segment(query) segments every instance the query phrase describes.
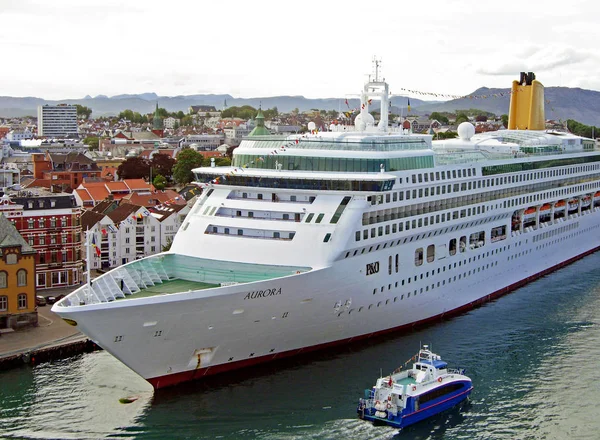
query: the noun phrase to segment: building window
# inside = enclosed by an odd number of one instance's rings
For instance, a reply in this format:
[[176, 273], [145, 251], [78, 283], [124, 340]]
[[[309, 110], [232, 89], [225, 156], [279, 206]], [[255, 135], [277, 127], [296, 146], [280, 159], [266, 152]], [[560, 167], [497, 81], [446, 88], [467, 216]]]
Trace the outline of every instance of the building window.
[[7, 274], [5, 271], [1, 271], [0, 274], [0, 288], [7, 288]]
[[7, 311], [8, 307], [8, 297], [6, 296], [0, 296], [0, 311]]
[[56, 235], [52, 234], [50, 237], [50, 244], [56, 244]]
[[67, 227], [67, 219], [68, 218], [64, 217], [62, 218], [61, 219], [61, 226], [63, 227]]
[[39, 287], [45, 287], [46, 281], [46, 274], [44, 273], [38, 273], [37, 276], [36, 286]]
[[25, 294], [19, 294], [18, 297], [18, 309], [26, 309], [27, 307], [27, 295]]
[[21, 287], [22, 286], [26, 286], [27, 284], [27, 272], [25, 269], [21, 269], [17, 271], [17, 286]]
[[50, 226], [51, 228], [55, 228], [56, 226], [56, 218], [51, 218], [50, 221]]
[[17, 255], [15, 254], [8, 254], [6, 257], [6, 264], [12, 265], [13, 264], [17, 264]]
[[45, 220], [42, 218], [38, 220], [39, 228], [44, 228], [45, 226]]
[[39, 240], [39, 244], [41, 245], [45, 245], [45, 236], [41, 235], [40, 234]]
[[33, 229], [34, 227], [34, 220], [32, 219], [28, 219], [28, 227], [29, 229]]
[[62, 243], [65, 244], [67, 243], [67, 234], [62, 234]]

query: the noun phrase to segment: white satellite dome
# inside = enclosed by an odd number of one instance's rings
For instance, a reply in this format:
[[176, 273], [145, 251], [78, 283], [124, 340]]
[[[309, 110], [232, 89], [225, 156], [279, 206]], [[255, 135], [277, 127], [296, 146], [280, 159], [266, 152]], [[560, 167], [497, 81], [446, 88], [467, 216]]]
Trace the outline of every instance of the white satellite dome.
[[469, 122], [463, 122], [458, 126], [457, 131], [459, 138], [463, 140], [470, 140], [471, 138], [475, 133], [475, 129], [474, 125]]
[[358, 131], [364, 131], [367, 127], [371, 127], [374, 126], [375, 120], [374, 122], [374, 117], [369, 113], [365, 113], [364, 121], [363, 118], [363, 113], [359, 113], [355, 119], [355, 126]]

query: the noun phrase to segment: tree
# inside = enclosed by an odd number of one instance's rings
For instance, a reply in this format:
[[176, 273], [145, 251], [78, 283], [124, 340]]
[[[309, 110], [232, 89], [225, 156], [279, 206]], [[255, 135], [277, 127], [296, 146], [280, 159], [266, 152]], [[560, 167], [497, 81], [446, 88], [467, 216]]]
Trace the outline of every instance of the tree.
[[194, 150], [190, 149], [184, 149], [178, 154], [176, 162], [173, 168], [173, 179], [180, 184], [184, 185], [192, 181], [194, 178], [193, 174], [191, 170], [198, 167], [202, 166], [203, 156]]
[[86, 137], [83, 141], [84, 144], [88, 145], [90, 150], [98, 150], [99, 148], [99, 138], [97, 137]]
[[164, 246], [162, 247], [162, 251], [165, 252], [169, 251], [172, 245], [172, 240], [171, 236], [168, 236], [166, 240], [166, 242]]
[[436, 120], [443, 124], [444, 125], [449, 125], [449, 120], [447, 116], [445, 116], [438, 112], [432, 112], [429, 117], [430, 120]]
[[163, 176], [159, 174], [154, 178], [152, 183], [157, 190], [164, 190], [165, 188], [167, 183], [167, 179]]
[[501, 118], [503, 126], [506, 128], [508, 127], [508, 120], [509, 118], [507, 114], [503, 114], [502, 116], [501, 114]]
[[273, 119], [273, 118], [278, 116], [278, 110], [276, 106], [271, 109], [267, 109], [263, 111], [263, 116], [264, 114], [265, 119]]
[[216, 158], [215, 159], [215, 166], [230, 166], [231, 164], [231, 159], [227, 157], [218, 157]]
[[457, 125], [463, 122], [468, 122], [469, 120], [469, 119], [466, 113], [462, 112], [459, 112], [457, 115], [455, 122]]
[[76, 104], [77, 113], [77, 117], [81, 117], [84, 119], [88, 119], [92, 113], [92, 109], [82, 105]]
[[159, 153], [153, 155], [149, 165], [152, 167], [153, 174], [162, 175], [167, 181], [171, 179], [173, 167], [176, 162], [171, 156], [164, 154]]
[[118, 176], [122, 179], [131, 179], [148, 178], [150, 169], [149, 163], [144, 159], [140, 157], [130, 157], [120, 164], [117, 170]]

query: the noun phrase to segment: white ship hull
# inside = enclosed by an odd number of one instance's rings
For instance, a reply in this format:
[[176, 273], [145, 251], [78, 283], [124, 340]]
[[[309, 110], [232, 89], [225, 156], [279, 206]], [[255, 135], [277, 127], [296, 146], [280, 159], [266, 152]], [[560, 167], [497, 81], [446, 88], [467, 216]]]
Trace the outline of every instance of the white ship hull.
[[[97, 343], [158, 388], [278, 358], [346, 342], [453, 314], [516, 288], [597, 249], [600, 245], [600, 208], [542, 229], [536, 233], [546, 233], [562, 228], [565, 232], [556, 234], [542, 246], [531, 243], [533, 234], [519, 235], [466, 252], [460, 260], [472, 262], [437, 274], [437, 269], [458, 261], [454, 258], [442, 259], [427, 269], [434, 274], [396, 288], [396, 282], [414, 273], [391, 273], [381, 269], [374, 279], [365, 277], [365, 265], [382, 257], [376, 253], [339, 261], [330, 267], [268, 281], [217, 288], [168, 296], [98, 304], [61, 312], [61, 316], [78, 321], [80, 329]], [[401, 245], [380, 251], [384, 255], [403, 251]], [[402, 255], [402, 265], [407, 265], [413, 255], [412, 249]], [[446, 243], [449, 236], [439, 235], [438, 242]]]
[[[518, 129], [543, 124], [543, 93], [531, 74], [521, 76], [521, 85], [513, 83], [513, 98], [531, 101], [530, 105], [511, 106], [511, 120], [517, 116], [515, 129], [477, 135], [473, 126], [460, 124], [458, 131], [460, 138], [433, 145], [430, 136], [387, 131], [388, 85], [377, 80], [364, 85], [355, 133], [332, 127], [332, 132], [284, 137], [250, 136], [235, 150], [233, 167], [194, 169], [198, 181], [209, 182], [182, 225], [169, 252], [126, 264], [100, 277], [54, 305], [53, 310], [158, 388], [278, 358], [357, 340], [456, 313], [507, 292], [600, 248], [600, 154], [593, 141], [565, 133]], [[381, 100], [382, 118], [377, 129], [369, 112], [370, 94]], [[536, 93], [521, 93], [524, 88], [535, 87]], [[518, 110], [529, 119], [520, 122]]]

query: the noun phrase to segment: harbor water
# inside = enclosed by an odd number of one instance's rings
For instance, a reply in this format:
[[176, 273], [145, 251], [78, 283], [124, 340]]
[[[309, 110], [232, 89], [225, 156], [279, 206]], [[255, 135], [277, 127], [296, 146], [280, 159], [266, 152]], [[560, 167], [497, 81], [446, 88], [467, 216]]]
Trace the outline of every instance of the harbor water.
[[[596, 253], [497, 300], [464, 314], [412, 332], [392, 335], [334, 351], [324, 352], [231, 374], [212, 380], [154, 392], [149, 384], [105, 352], [94, 352], [65, 360], [0, 373], [0, 438], [37, 439], [96, 439], [100, 438], [181, 439], [561, 439], [600, 439], [600, 365], [600, 253]], [[466, 404], [400, 432], [388, 427], [377, 427], [356, 418], [356, 403], [381, 373], [389, 373], [417, 352], [421, 344], [427, 344], [453, 367], [464, 368], [473, 381], [474, 391]], [[125, 397], [132, 403], [120, 403]]]

